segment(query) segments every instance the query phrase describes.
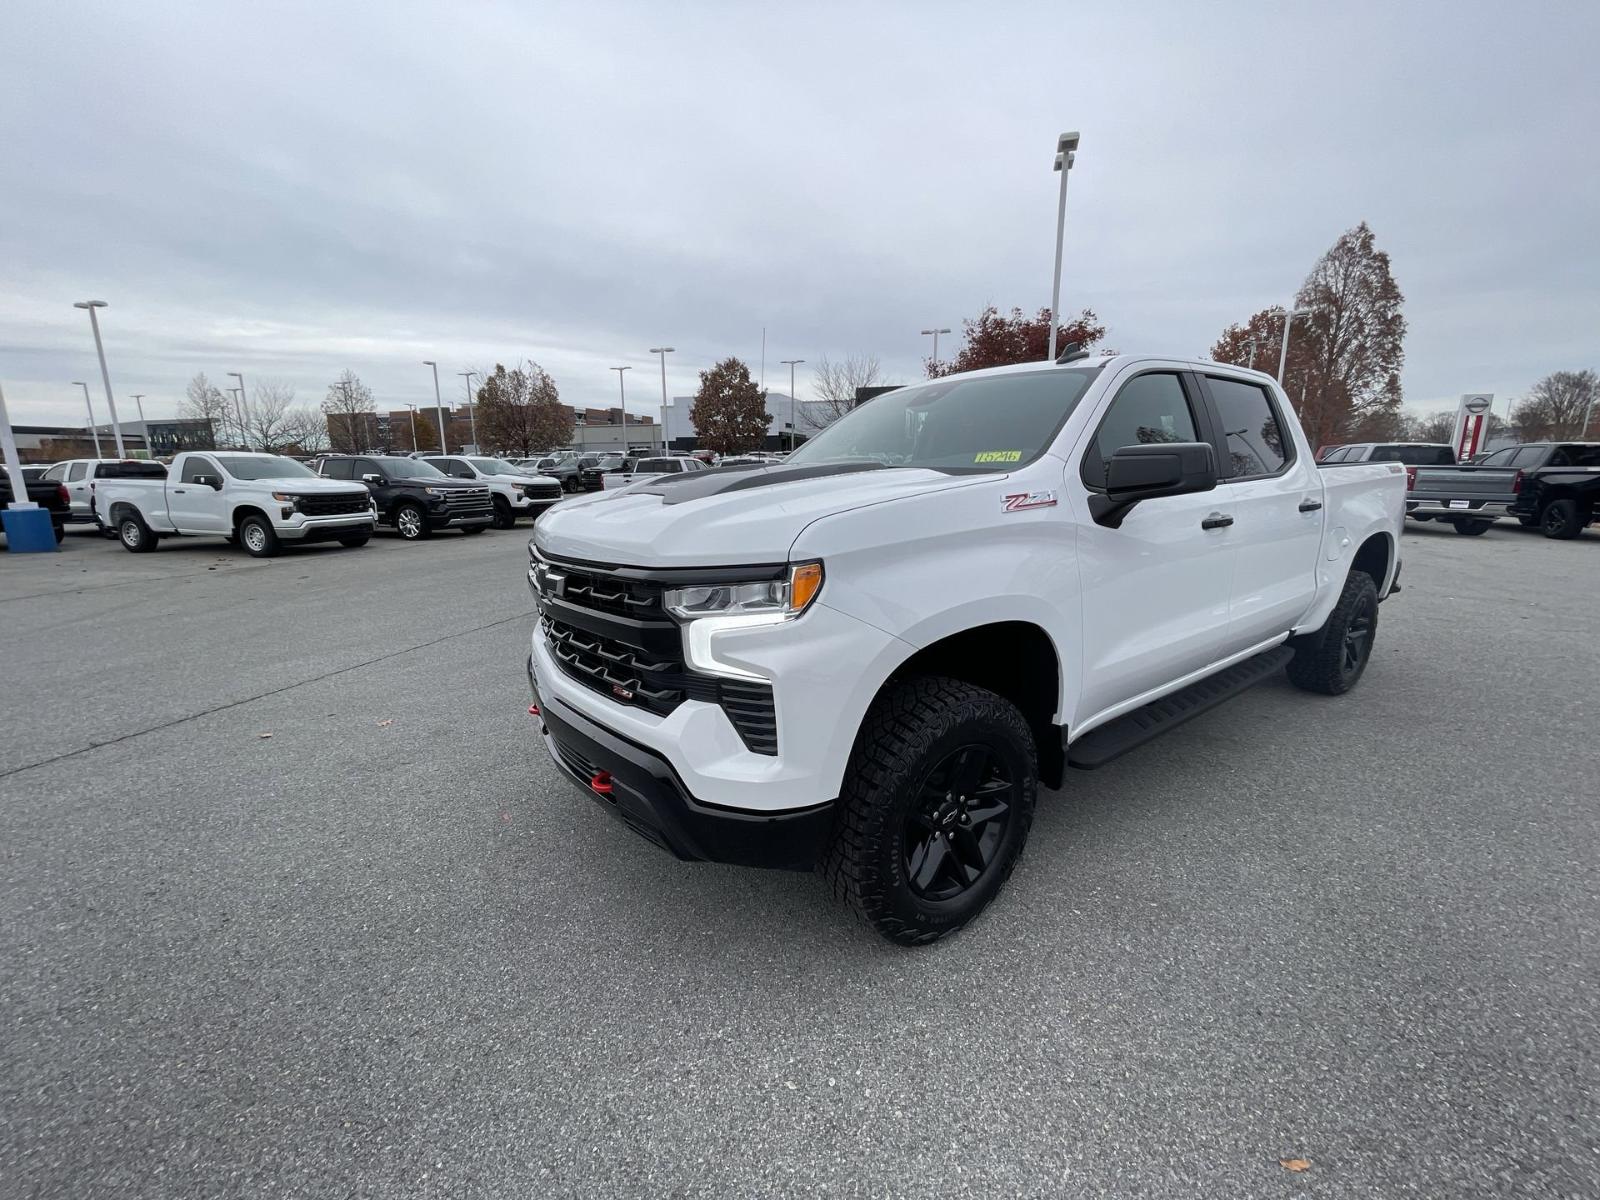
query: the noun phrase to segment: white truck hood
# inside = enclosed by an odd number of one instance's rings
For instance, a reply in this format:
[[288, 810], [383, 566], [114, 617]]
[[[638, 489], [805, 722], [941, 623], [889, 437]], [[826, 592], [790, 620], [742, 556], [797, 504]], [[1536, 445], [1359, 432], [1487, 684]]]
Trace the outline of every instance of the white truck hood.
[[365, 485], [357, 481], [332, 479], [324, 477], [306, 478], [302, 476], [268, 476], [249, 481], [241, 481], [255, 484], [272, 485], [275, 489], [293, 493], [312, 494], [334, 494], [365, 490]]
[[660, 482], [644, 483], [563, 503], [541, 516], [534, 530], [537, 546], [551, 556], [644, 567], [762, 564], [784, 562], [801, 530], [818, 519], [865, 506], [971, 484], [993, 476], [953, 475], [920, 468], [857, 469], [833, 467], [776, 467], [765, 469], [699, 472], [661, 477]]

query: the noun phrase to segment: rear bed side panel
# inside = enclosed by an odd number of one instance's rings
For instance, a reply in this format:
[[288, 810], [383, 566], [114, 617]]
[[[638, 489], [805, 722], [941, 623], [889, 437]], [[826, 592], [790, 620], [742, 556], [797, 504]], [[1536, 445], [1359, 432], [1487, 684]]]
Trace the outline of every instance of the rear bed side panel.
[[1325, 522], [1316, 601], [1295, 628], [1295, 633], [1312, 631], [1322, 626], [1336, 604], [1356, 554], [1369, 539], [1380, 536], [1386, 542], [1388, 565], [1379, 589], [1380, 598], [1388, 594], [1398, 569], [1400, 538], [1403, 527], [1406, 480], [1404, 467], [1399, 463], [1358, 464], [1321, 472], [1324, 489]]

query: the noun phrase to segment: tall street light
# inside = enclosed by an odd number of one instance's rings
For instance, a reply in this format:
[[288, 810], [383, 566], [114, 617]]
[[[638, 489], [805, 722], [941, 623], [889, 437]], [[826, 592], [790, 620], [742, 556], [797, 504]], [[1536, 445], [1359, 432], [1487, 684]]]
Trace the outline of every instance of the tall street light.
[[936, 366], [938, 362], [938, 339], [941, 334], [947, 334], [952, 331], [948, 328], [934, 328], [921, 330], [921, 335], [926, 336], [931, 335], [933, 339], [932, 363]]
[[663, 453], [667, 452], [667, 416], [668, 400], [665, 367], [665, 355], [676, 351], [673, 347], [652, 348], [649, 352], [658, 355], [660, 359], [662, 398], [661, 410], [662, 442]]
[[236, 420], [240, 433], [240, 449], [249, 450], [246, 427], [244, 421], [242, 405], [243, 401], [243, 388], [231, 388], [226, 390], [233, 399], [234, 403]]
[[98, 308], [108, 307], [108, 303], [102, 300], [91, 300], [80, 302], [75, 302], [74, 307], [87, 310], [89, 314], [104, 384], [118, 458], [126, 457], [116, 411], [100, 332], [96, 314]]
[[789, 365], [791, 377], [790, 403], [790, 452], [794, 451], [796, 441], [795, 418], [796, 406], [795, 393], [795, 366], [807, 360], [780, 360], [782, 365]]
[[241, 372], [227, 372], [228, 376], [238, 380], [238, 410], [241, 435], [241, 448], [249, 450], [248, 411], [244, 381]]
[[471, 386], [471, 379], [476, 376], [477, 372], [471, 370], [458, 373], [464, 378], [467, 394], [467, 407], [469, 418], [470, 433], [475, 453], [481, 453], [482, 449], [478, 442], [475, 424], [474, 396]]
[[449, 454], [443, 408], [438, 379], [437, 363], [432, 360], [424, 360], [422, 365], [428, 365], [432, 368], [436, 395], [436, 413], [439, 427], [440, 439], [440, 454]]
[[1287, 355], [1291, 325], [1294, 319], [1302, 317], [1309, 317], [1313, 311], [1309, 308], [1293, 309], [1285, 309], [1284, 327], [1277, 378], [1281, 387], [1285, 378]]
[[93, 438], [95, 449], [95, 456], [98, 461], [102, 456], [100, 442], [87, 383], [82, 381], [73, 381], [73, 385], [82, 387], [84, 391], [84, 396], [88, 413], [90, 433]]
[[420, 451], [420, 447], [418, 443], [417, 434], [416, 414], [417, 406], [413, 404], [405, 404], [410, 411], [412, 438], [412, 451], [416, 452]]
[[1058, 206], [1058, 217], [1055, 247], [1048, 357], [1053, 362], [1056, 357], [1058, 327], [1060, 322], [1059, 303], [1064, 231], [1064, 221], [1069, 172], [1075, 162], [1075, 153], [1081, 137], [1077, 131], [1064, 132], [1059, 136], [1053, 168], [1061, 175]]
[[626, 366], [608, 368], [617, 372], [619, 377], [619, 395], [621, 399], [621, 405], [623, 440], [625, 457], [629, 448], [627, 426], [627, 415], [625, 403], [625, 387], [624, 383], [625, 377], [623, 373], [632, 367]]

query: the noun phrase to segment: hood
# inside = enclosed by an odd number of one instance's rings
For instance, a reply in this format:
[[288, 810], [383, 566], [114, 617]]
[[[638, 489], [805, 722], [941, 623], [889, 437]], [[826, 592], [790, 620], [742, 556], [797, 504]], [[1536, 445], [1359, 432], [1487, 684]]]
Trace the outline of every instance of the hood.
[[559, 486], [558, 480], [532, 472], [523, 474], [511, 475], [502, 474], [488, 477], [482, 482], [486, 482], [490, 480], [513, 483], [519, 486], [526, 485], [552, 485]]
[[[318, 476], [310, 479], [299, 476], [280, 476], [278, 477], [267, 477], [251, 482], [280, 485], [283, 492], [306, 494], [337, 494], [368, 490], [360, 481], [334, 479]], [[169, 476], [169, 482], [173, 481]]]
[[540, 517], [535, 529], [536, 543], [549, 555], [599, 562], [640, 566], [688, 566], [762, 564], [786, 561], [792, 544], [806, 526], [821, 518], [871, 505], [993, 480], [991, 475], [951, 475], [920, 468], [880, 468], [863, 464], [692, 472], [564, 502]]
[[484, 490], [485, 485], [482, 481], [460, 479], [452, 477], [442, 478], [399, 478], [390, 480], [389, 486], [424, 488], [433, 488], [445, 490], [461, 490], [465, 489]]

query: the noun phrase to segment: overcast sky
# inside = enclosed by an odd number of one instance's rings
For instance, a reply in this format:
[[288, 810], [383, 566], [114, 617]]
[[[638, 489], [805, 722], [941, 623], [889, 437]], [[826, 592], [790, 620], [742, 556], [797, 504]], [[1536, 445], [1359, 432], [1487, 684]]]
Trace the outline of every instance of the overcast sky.
[[148, 416], [171, 416], [192, 373], [287, 381], [309, 403], [347, 366], [373, 386], [381, 409], [433, 399], [426, 358], [439, 359], [446, 398], [464, 395], [458, 371], [531, 356], [550, 370], [569, 404], [614, 403], [617, 365], [630, 365], [630, 408], [646, 412], [661, 390], [650, 347], [670, 343], [669, 390], [690, 393], [698, 370], [731, 353], [758, 367], [764, 325], [769, 384], [787, 390], [785, 359], [876, 353], [892, 380], [916, 378], [930, 324], [954, 327], [986, 305], [1047, 305], [1057, 183], [1050, 167], [1057, 132], [1083, 132], [1068, 203], [1063, 308], [1094, 307], [1118, 349], [1203, 354], [1225, 325], [1287, 298], [1341, 230], [1369, 220], [1407, 299], [1405, 398], [1421, 406], [1470, 390], [1516, 396], [1548, 370], [1600, 365], [1599, 4], [1141, 5], [595, 4], [89, 4], [9, 0], [0, 19], [0, 377], [17, 423], [81, 420], [80, 378], [106, 419], [90, 330], [74, 299], [106, 298], [103, 327], [115, 395], [143, 392]]

